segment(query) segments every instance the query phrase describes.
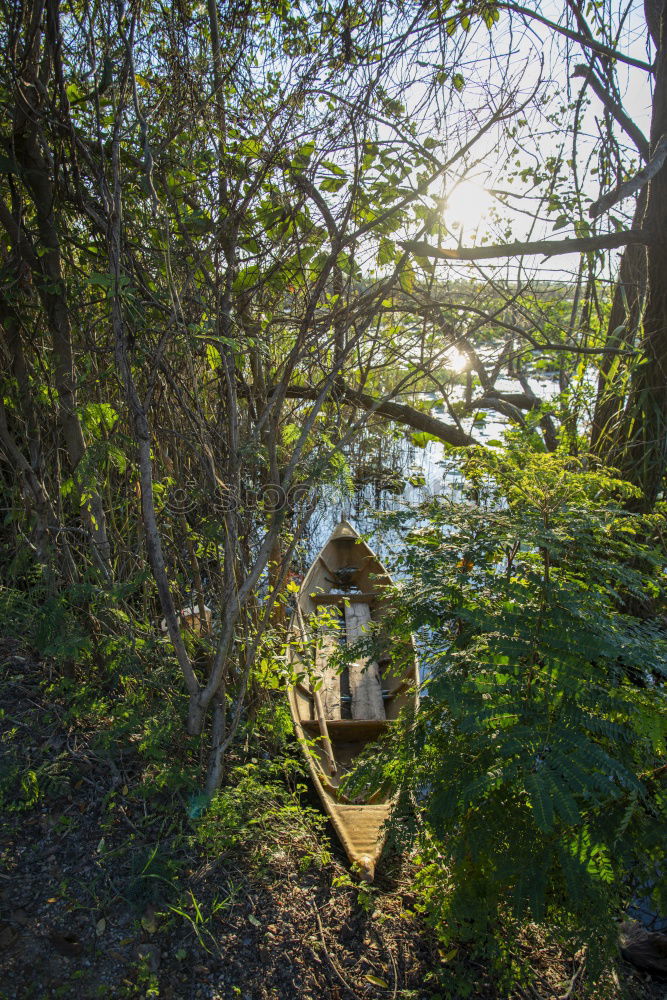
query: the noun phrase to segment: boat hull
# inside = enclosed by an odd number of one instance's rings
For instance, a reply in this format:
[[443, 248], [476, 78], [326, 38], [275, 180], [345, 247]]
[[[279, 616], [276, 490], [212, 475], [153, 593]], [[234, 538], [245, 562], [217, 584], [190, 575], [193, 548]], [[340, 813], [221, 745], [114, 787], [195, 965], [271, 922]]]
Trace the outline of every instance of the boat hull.
[[372, 880], [386, 837], [384, 828], [394, 801], [381, 789], [370, 790], [362, 801], [349, 799], [339, 786], [365, 748], [389, 731], [402, 709], [416, 709], [418, 701], [418, 672], [413, 641], [388, 648], [391, 654], [379, 658], [379, 662], [356, 660], [342, 671], [329, 662], [338, 645], [359, 640], [371, 622], [380, 622], [388, 606], [384, 588], [392, 582], [389, 574], [366, 543], [345, 520], [336, 527], [311, 566], [297, 594], [296, 607], [290, 626], [289, 660], [300, 681], [287, 689], [292, 718], [315, 788], [350, 861], [365, 880]]

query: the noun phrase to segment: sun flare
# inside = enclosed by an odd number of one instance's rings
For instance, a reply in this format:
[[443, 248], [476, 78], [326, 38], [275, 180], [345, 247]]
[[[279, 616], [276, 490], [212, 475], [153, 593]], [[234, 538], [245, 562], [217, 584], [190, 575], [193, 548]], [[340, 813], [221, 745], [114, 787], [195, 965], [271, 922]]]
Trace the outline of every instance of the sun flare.
[[474, 182], [465, 180], [456, 185], [448, 196], [444, 212], [445, 221], [449, 227], [469, 233], [477, 231], [488, 217], [493, 204], [493, 198], [489, 191]]
[[468, 364], [468, 359], [466, 355], [455, 347], [452, 347], [447, 353], [447, 357], [448, 367], [455, 373], [460, 374], [465, 370]]

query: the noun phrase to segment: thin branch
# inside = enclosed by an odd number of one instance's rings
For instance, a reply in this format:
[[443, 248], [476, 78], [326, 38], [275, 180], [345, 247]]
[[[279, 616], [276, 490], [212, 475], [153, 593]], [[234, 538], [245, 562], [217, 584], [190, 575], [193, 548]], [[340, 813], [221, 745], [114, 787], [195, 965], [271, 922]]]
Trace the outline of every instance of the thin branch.
[[588, 84], [604, 106], [633, 142], [642, 157], [647, 162], [650, 157], [650, 147], [648, 139], [637, 125], [626, 113], [621, 105], [609, 94], [604, 85], [595, 74], [591, 68], [586, 65], [576, 65], [571, 77], [581, 77]]
[[619, 52], [613, 48], [602, 43], [593, 38], [552, 21], [535, 11], [517, 4], [499, 2], [496, 7], [517, 13], [543, 24], [552, 30], [578, 43], [584, 47], [623, 63], [643, 70], [652, 74], [653, 70], [652, 65]]

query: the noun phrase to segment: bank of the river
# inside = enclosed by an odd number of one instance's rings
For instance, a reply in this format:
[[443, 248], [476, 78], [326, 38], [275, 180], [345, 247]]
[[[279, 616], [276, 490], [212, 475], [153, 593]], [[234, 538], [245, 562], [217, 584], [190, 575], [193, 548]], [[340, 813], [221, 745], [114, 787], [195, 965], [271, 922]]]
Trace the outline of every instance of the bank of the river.
[[[384, 860], [375, 887], [365, 889], [352, 880], [340, 847], [322, 821], [307, 788], [296, 792], [288, 737], [276, 772], [267, 739], [250, 730], [231, 756], [224, 805], [207, 826], [194, 818], [193, 800], [167, 775], [186, 743], [175, 738], [167, 767], [152, 758], [148, 730], [119, 737], [121, 721], [108, 689], [83, 696], [49, 684], [49, 667], [15, 643], [1, 643], [2, 816], [0, 834], [2, 916], [0, 920], [1, 998], [11, 1000], [160, 997], [175, 1000], [344, 1000], [387, 997], [420, 1000], [443, 995], [448, 960], [421, 917], [414, 887], [415, 861], [393, 854]], [[526, 937], [523, 956], [536, 973], [535, 987], [516, 990], [512, 1000], [579, 996], [576, 959], [563, 956], [545, 932], [536, 930]], [[663, 988], [623, 964], [607, 976], [598, 999], [659, 1000]], [[496, 998], [484, 967], [470, 968], [475, 1000]]]
[[[148, 764], [130, 733], [127, 746], [119, 752], [101, 751], [100, 731], [111, 720], [73, 722], [60, 695], [45, 696], [42, 680], [49, 667], [4, 644], [2, 662], [2, 736], [6, 753], [3, 780], [5, 798], [0, 837], [2, 917], [0, 921], [0, 956], [3, 969], [0, 997], [7, 1000], [51, 998], [138, 997], [268, 1000], [357, 996], [430, 996], [437, 951], [414, 908], [409, 868], [398, 858], [389, 859], [375, 888], [361, 892], [350, 878], [342, 851], [325, 826], [308, 813], [308, 794], [301, 795], [304, 811], [280, 817], [285, 801], [272, 802], [266, 781], [243, 789], [251, 803], [239, 801], [238, 840], [217, 850], [215, 830], [198, 837], [191, 803], [178, 788], [159, 787], [159, 769]], [[267, 748], [258, 742], [239, 747], [230, 757], [230, 769], [252, 770]], [[146, 778], [153, 770], [157, 786], [147, 790]], [[11, 768], [14, 761], [21, 763], [12, 786]]]

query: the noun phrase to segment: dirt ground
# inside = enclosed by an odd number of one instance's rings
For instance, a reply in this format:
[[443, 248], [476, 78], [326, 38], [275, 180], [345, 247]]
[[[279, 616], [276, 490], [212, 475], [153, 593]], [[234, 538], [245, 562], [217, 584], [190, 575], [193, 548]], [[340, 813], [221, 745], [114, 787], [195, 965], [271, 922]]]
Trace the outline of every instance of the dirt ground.
[[[162, 806], [132, 793], [139, 764], [130, 751], [119, 759], [103, 758], [92, 752], [90, 734], [62, 723], [58, 704], [45, 699], [42, 683], [43, 667], [7, 644], [2, 657], [0, 699], [0, 775], [6, 777], [18, 748], [23, 765], [23, 806], [17, 810], [9, 800], [0, 819], [0, 998], [11, 1000], [159, 997], [165, 1000], [349, 1000], [353, 998], [430, 998], [444, 995], [436, 977], [447, 961], [415, 907], [409, 863], [396, 857], [385, 862], [373, 892], [360, 891], [351, 879], [339, 846], [328, 831], [323, 831], [325, 864], [318, 865], [288, 848], [273, 855], [272, 867], [256, 869], [239, 852], [203, 859], [182, 832], [186, 804], [166, 795]], [[536, 976], [535, 984], [515, 992], [516, 1000], [575, 1000], [583, 986], [579, 968], [539, 938], [526, 944]], [[665, 1000], [667, 987], [622, 963], [598, 997]], [[483, 968], [474, 970], [476, 1000], [495, 997]], [[52, 775], [43, 787], [32, 789], [31, 773]]]

